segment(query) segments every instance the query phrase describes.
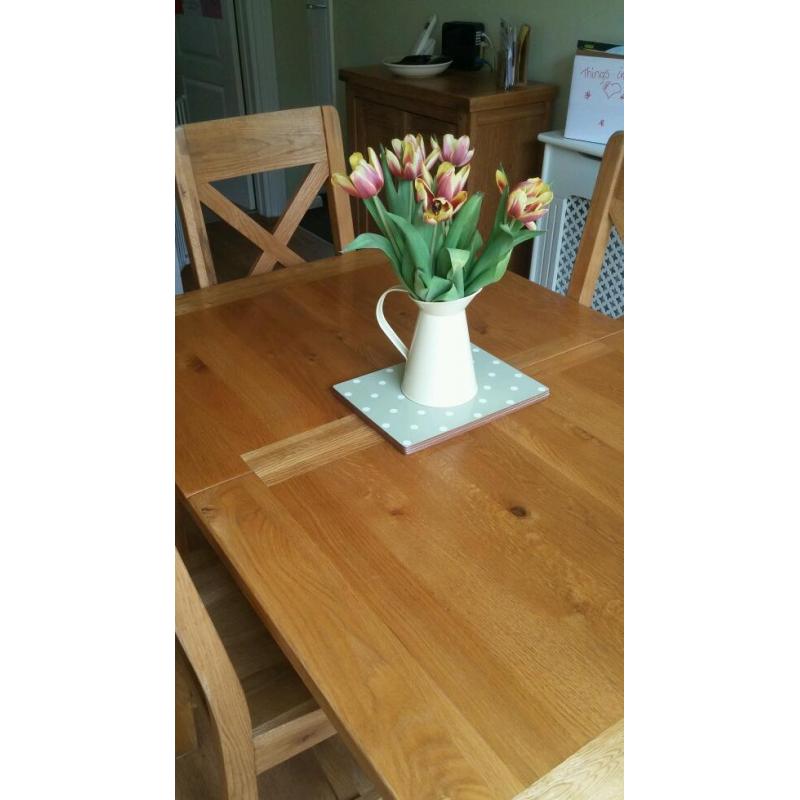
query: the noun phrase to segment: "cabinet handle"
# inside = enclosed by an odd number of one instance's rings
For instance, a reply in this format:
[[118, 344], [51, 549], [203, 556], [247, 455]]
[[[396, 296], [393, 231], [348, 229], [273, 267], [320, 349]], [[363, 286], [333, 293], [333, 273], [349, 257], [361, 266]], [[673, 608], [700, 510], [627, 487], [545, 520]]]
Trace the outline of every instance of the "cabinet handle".
[[306, 3], [306, 8], [310, 10], [327, 10], [327, 4], [314, 3], [308, 2], [310, 3]]

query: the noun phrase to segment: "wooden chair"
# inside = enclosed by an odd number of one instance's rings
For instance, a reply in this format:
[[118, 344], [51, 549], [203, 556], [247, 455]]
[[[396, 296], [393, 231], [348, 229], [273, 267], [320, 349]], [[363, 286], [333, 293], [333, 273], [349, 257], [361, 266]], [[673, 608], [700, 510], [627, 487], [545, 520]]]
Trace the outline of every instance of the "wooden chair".
[[[333, 737], [336, 731], [286, 661], [286, 670], [274, 662], [264, 668], [264, 651], [274, 661], [269, 652], [278, 648], [252, 613], [262, 635], [248, 635], [248, 623], [240, 605], [252, 611], [230, 578], [220, 581], [220, 572], [227, 574], [224, 566], [212, 555], [197, 571], [199, 584], [195, 584], [184, 561], [176, 549], [175, 564], [176, 598], [177, 678], [184, 671], [194, 678], [211, 723], [212, 734], [221, 760], [221, 776], [215, 771], [215, 781], [227, 800], [254, 800], [258, 798], [257, 775]], [[380, 800], [379, 796], [356, 766], [342, 744], [330, 739], [331, 746], [326, 752], [328, 772], [320, 773], [321, 779], [342, 784], [342, 773], [349, 773], [349, 785], [340, 793], [325, 793], [326, 797], [357, 797], [361, 800]], [[197, 736], [191, 724], [187, 725], [187, 700], [193, 694], [185, 679], [176, 681], [176, 746], [189, 750], [197, 745]], [[198, 585], [216, 610], [215, 615], [227, 632], [228, 650], [199, 592]], [[195, 780], [205, 789], [208, 783], [206, 775]], [[237, 672], [252, 673], [243, 681]], [[185, 794], [194, 798], [198, 791], [190, 789]], [[328, 775], [332, 769], [339, 774], [335, 778]], [[355, 784], [352, 775], [356, 772], [360, 774]], [[237, 651], [236, 667], [231, 657]], [[255, 640], [261, 647], [251, 647]]]
[[591, 307], [596, 284], [600, 273], [611, 230], [612, 223], [616, 228], [620, 239], [624, 241], [623, 207], [624, 203], [624, 176], [623, 172], [624, 132], [616, 132], [608, 141], [592, 197], [587, 220], [575, 260], [567, 295], [586, 307]]
[[[194, 271], [200, 288], [217, 282], [201, 206], [205, 205], [263, 251], [250, 270], [250, 275], [270, 271], [278, 262], [287, 267], [304, 261], [287, 245], [303, 216], [325, 182], [335, 248], [337, 252], [354, 238], [350, 201], [346, 192], [329, 180], [332, 172], [346, 173], [339, 119], [336, 109], [330, 106], [317, 106], [188, 124], [176, 129], [176, 191]], [[257, 173], [310, 164], [312, 168], [270, 233], [211, 185], [214, 181]]]

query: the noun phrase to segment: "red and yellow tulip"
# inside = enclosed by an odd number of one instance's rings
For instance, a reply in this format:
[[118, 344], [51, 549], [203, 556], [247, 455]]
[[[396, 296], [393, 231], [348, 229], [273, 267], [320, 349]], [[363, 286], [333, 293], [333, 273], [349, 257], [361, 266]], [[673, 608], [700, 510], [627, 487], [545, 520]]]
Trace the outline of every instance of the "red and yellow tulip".
[[470, 138], [466, 134], [458, 138], [449, 133], [444, 135], [442, 147], [442, 159], [452, 164], [456, 167], [462, 167], [470, 162], [474, 154], [475, 150], [470, 148]]
[[[371, 247], [380, 250], [389, 260], [397, 276], [413, 298], [425, 302], [446, 302], [471, 296], [484, 287], [499, 280], [506, 271], [513, 248], [543, 233], [537, 229], [537, 221], [546, 214], [553, 197], [550, 187], [539, 178], [531, 178], [512, 185], [501, 164], [494, 175], [500, 197], [492, 228], [485, 242], [477, 230], [484, 198], [483, 191], [468, 195], [467, 184], [470, 174], [470, 163], [475, 153], [468, 136], [445, 135], [441, 148], [434, 137], [430, 137], [430, 150], [421, 134], [408, 134], [391, 140], [390, 148], [380, 148], [380, 160], [372, 148], [368, 148], [366, 158], [359, 152], [350, 157], [351, 173], [347, 176], [336, 174], [332, 180], [351, 195], [361, 198], [378, 231], [363, 233], [342, 248], [344, 253]], [[386, 207], [380, 196], [385, 192]]]
[[505, 190], [509, 183], [508, 178], [502, 167], [499, 167], [496, 171], [495, 175], [496, 183], [498, 190], [501, 194]]
[[443, 197], [454, 203], [456, 197], [463, 193], [466, 200], [465, 186], [469, 175], [470, 167], [466, 166], [457, 171], [454, 165], [444, 160], [440, 165], [436, 174], [435, 191], [437, 196]]
[[427, 154], [423, 138], [420, 134], [408, 134], [402, 139], [392, 139], [391, 144], [392, 150], [386, 151], [386, 158], [389, 169], [393, 176], [405, 180], [413, 181], [420, 177], [425, 177], [433, 166], [440, 156], [440, 151], [435, 139], [431, 139], [431, 153]]
[[368, 199], [377, 195], [383, 187], [384, 183], [383, 172], [374, 149], [369, 146], [368, 151], [368, 161], [360, 152], [356, 152], [351, 155], [349, 160], [352, 171], [348, 177], [336, 172], [332, 176], [332, 181], [340, 186], [352, 196], [362, 199]]
[[516, 185], [509, 194], [506, 207], [507, 213], [509, 217], [518, 221], [530, 230], [536, 230], [536, 221], [545, 215], [554, 196], [548, 184], [538, 178], [530, 178]]
[[435, 224], [451, 219], [466, 201], [469, 194], [462, 188], [469, 173], [462, 175], [456, 173], [452, 165], [445, 162], [437, 173], [436, 190], [432, 189], [430, 184], [424, 178], [418, 178], [415, 182], [417, 198], [423, 205], [423, 221], [429, 224]]
[[457, 171], [452, 163], [442, 162], [437, 171], [435, 181], [431, 180], [430, 176], [416, 178], [415, 187], [417, 198], [423, 205], [423, 220], [429, 224], [436, 224], [451, 219], [465, 202], [468, 196], [465, 186], [470, 170], [469, 165]]

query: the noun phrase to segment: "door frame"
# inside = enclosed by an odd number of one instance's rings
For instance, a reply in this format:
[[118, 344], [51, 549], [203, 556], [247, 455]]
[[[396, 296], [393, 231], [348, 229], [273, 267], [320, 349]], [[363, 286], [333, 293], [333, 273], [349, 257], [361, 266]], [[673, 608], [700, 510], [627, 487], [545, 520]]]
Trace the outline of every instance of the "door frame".
[[[276, 71], [274, 33], [271, 5], [271, 0], [233, 0], [244, 98], [245, 115], [278, 110], [280, 107]], [[283, 171], [274, 171], [253, 176], [257, 210], [264, 216], [280, 216], [286, 206], [287, 200], [286, 184]]]

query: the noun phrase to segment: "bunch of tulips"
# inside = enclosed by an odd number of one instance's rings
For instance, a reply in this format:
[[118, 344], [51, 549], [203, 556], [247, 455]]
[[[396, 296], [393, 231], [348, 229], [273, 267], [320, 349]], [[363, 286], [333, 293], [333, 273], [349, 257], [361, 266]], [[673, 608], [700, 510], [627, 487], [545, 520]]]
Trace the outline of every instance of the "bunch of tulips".
[[[549, 186], [539, 178], [530, 178], [510, 187], [502, 167], [496, 171], [496, 181], [500, 196], [492, 230], [485, 244], [477, 228], [484, 196], [479, 192], [469, 195], [466, 186], [474, 153], [468, 136], [445, 135], [441, 145], [431, 136], [429, 152], [421, 135], [408, 134], [402, 139], [392, 139], [390, 150], [380, 146], [380, 158], [370, 146], [366, 158], [359, 152], [350, 157], [350, 176], [334, 174], [331, 179], [351, 195], [362, 200], [381, 233], [364, 233], [345, 247], [344, 252], [375, 247], [386, 254], [400, 280], [414, 298], [423, 301], [448, 301], [468, 296], [501, 278], [506, 270], [513, 247], [538, 235], [536, 221], [545, 215], [553, 196]], [[386, 206], [379, 196], [384, 189]]]

